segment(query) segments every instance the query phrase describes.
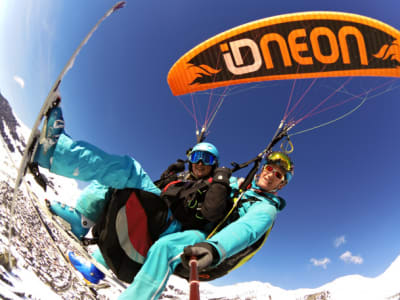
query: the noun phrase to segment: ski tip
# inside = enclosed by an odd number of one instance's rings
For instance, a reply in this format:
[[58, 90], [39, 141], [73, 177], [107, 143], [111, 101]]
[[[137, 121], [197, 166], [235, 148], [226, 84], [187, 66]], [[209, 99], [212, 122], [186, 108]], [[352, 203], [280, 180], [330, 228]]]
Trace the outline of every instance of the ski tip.
[[121, 8], [122, 8], [126, 5], [126, 1], [121, 1], [117, 3], [116, 3], [113, 8], [113, 11], [115, 11]]

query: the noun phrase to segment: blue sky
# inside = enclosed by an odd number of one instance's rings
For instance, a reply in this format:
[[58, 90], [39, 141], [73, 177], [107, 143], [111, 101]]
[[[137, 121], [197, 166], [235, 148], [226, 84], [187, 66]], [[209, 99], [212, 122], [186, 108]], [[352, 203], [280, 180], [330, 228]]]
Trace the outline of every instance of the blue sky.
[[[218, 33], [247, 22], [279, 14], [315, 10], [331, 10], [355, 13], [375, 18], [400, 29], [398, 14], [400, 4], [397, 0], [277, 1], [178, 0], [172, 1], [131, 1], [102, 25], [82, 51], [60, 87], [67, 131], [73, 138], [86, 140], [112, 153], [133, 155], [155, 180], [166, 167], [195, 143], [194, 122], [179, 100], [171, 94], [166, 79], [168, 70], [179, 57], [196, 45]], [[268, 282], [286, 289], [317, 287], [340, 276], [355, 274], [374, 277], [383, 272], [400, 253], [400, 208], [397, 173], [400, 167], [398, 131], [400, 127], [398, 116], [400, 89], [394, 89], [380, 96], [372, 97], [357, 111], [332, 125], [293, 137], [295, 170], [293, 182], [280, 193], [288, 202], [287, 208], [280, 214], [266, 246], [246, 265], [213, 283], [219, 285], [256, 280]], [[18, 116], [28, 125], [32, 126], [41, 105], [58, 74], [84, 36], [114, 1], [104, 0], [94, 2], [73, 0], [65, 1], [22, 1], [0, 1], [0, 91], [10, 102]], [[242, 90], [226, 99], [212, 126], [207, 140], [216, 144], [221, 152], [221, 165], [249, 160], [263, 150], [272, 136], [284, 112], [292, 81], [269, 82], [259, 89]], [[303, 102], [312, 105], [343, 83], [343, 78], [319, 81]], [[333, 119], [354, 108], [360, 101], [353, 101], [347, 105], [299, 123], [299, 131]], [[378, 86], [388, 79], [354, 79], [347, 87], [350, 92], [357, 93]], [[298, 98], [311, 82], [298, 81], [295, 93]], [[392, 87], [400, 87], [400, 81], [394, 81]]]

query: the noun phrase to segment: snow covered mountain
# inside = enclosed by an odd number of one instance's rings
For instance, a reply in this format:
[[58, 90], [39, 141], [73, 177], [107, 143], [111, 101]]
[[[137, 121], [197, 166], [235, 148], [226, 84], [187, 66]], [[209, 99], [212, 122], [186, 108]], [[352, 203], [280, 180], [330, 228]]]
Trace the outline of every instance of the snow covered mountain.
[[[94, 292], [86, 286], [77, 272], [72, 271], [62, 258], [41, 224], [38, 220], [38, 216], [29, 199], [26, 188], [22, 186], [17, 202], [14, 216], [10, 216], [10, 206], [13, 188], [19, 162], [30, 130], [15, 116], [7, 100], [0, 93], [0, 251], [0, 299], [116, 299], [122, 289], [113, 286]], [[385, 272], [376, 278], [368, 278], [357, 275], [346, 276], [337, 279], [316, 289], [285, 290], [267, 283], [257, 282], [247, 282], [225, 287], [216, 287], [207, 283], [201, 283], [201, 299], [224, 300], [254, 299], [281, 300], [400, 300], [400, 255]], [[39, 199], [56, 199], [73, 205], [80, 191], [75, 181], [44, 172], [49, 181], [49, 186], [46, 194], [35, 182], [31, 175], [26, 176], [26, 182]], [[188, 299], [188, 285], [186, 281], [173, 275], [160, 299]], [[12, 271], [8, 270], [3, 253], [9, 249], [9, 225], [13, 223], [11, 251], [16, 260], [16, 266]], [[63, 249], [69, 249], [69, 242], [60, 236], [59, 243]]]
[[[337, 279], [316, 289], [308, 289], [286, 290], [273, 286], [269, 283], [255, 282], [245, 282], [234, 285], [222, 287], [216, 287], [206, 283], [200, 283], [201, 293], [201, 299], [218, 300], [248, 300], [252, 299], [279, 300], [400, 300], [400, 255], [384, 273], [375, 278], [369, 278], [358, 275], [345, 276]], [[166, 292], [164, 292], [164, 299], [170, 298], [175, 299], [188, 299], [187, 293], [185, 293], [187, 282], [179, 278], [174, 278], [170, 283]], [[183, 296], [179, 298], [178, 294]]]

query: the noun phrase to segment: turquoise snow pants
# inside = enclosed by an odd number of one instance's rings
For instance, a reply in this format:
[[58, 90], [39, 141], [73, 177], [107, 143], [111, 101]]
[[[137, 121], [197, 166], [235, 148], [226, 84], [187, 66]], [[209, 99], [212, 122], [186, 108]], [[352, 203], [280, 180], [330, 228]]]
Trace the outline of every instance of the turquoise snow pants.
[[[160, 191], [154, 184], [138, 162], [131, 157], [125, 156], [111, 155], [92, 145], [81, 141], [74, 141], [62, 133], [57, 143], [53, 156], [50, 171], [59, 175], [84, 181], [95, 181], [85, 189], [78, 202], [80, 212], [95, 222], [101, 212], [95, 210], [104, 208], [104, 195], [108, 186], [119, 189], [127, 188], [137, 188], [159, 195]], [[142, 268], [136, 276], [134, 282], [120, 295], [119, 299], [138, 299], [142, 300], [153, 299], [158, 299], [165, 287], [169, 277], [180, 262], [180, 255], [185, 247], [205, 240], [205, 234], [196, 230], [191, 230], [180, 232], [181, 227], [178, 221], [174, 221], [155, 243], [150, 248]], [[98, 261], [105, 264], [99, 252], [95, 256]]]
[[205, 241], [206, 235], [200, 231], [196, 230], [185, 230], [187, 231], [173, 233], [165, 235], [157, 240], [150, 248], [143, 266], [136, 276], [132, 284], [119, 296], [118, 300], [129, 300], [133, 299], [148, 300], [158, 299], [164, 290], [170, 276], [181, 261], [180, 256], [186, 246]]
[[153, 183], [151, 179], [136, 160], [128, 156], [111, 155], [88, 143], [81, 141], [74, 141], [63, 133], [59, 138], [53, 156], [50, 171], [59, 175], [84, 181], [90, 181], [97, 180], [101, 185], [118, 189], [129, 188], [135, 188], [151, 192], [160, 196], [160, 189]]
[[105, 195], [109, 187], [120, 189], [128, 187], [141, 189], [159, 195], [160, 191], [153, 183], [151, 179], [136, 160], [128, 156], [111, 155], [88, 143], [81, 141], [76, 142], [66, 135], [62, 134], [59, 138], [53, 156], [50, 171], [63, 176], [84, 181], [94, 181], [84, 189], [77, 201], [76, 209], [86, 217], [94, 222], [98, 220], [105, 206]]
[[77, 200], [75, 209], [87, 218], [95, 223], [98, 221], [103, 211], [106, 204], [107, 204], [105, 200], [105, 195], [109, 188], [106, 186], [102, 185], [96, 181], [92, 181], [82, 192]]

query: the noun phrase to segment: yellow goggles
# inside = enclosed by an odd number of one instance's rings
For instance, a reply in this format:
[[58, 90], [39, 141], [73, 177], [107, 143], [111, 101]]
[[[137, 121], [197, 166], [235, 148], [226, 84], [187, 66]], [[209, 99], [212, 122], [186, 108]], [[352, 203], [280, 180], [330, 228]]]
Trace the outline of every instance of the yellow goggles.
[[293, 164], [290, 159], [287, 155], [281, 152], [273, 152], [267, 156], [266, 160], [268, 164], [274, 164], [278, 165], [283, 168], [288, 172], [292, 172], [293, 170]]

